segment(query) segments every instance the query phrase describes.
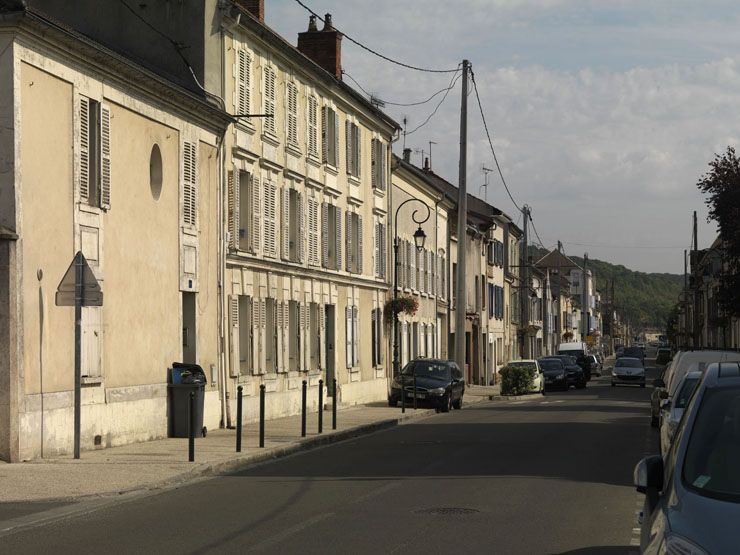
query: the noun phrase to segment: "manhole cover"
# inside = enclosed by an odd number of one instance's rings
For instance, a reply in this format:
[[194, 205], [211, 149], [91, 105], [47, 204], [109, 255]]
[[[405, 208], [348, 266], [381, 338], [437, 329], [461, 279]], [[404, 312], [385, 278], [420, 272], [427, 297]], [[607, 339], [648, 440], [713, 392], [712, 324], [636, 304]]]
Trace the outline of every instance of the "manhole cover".
[[415, 511], [416, 513], [436, 515], [442, 516], [465, 515], [475, 514], [480, 512], [479, 510], [471, 508], [457, 507], [437, 507], [435, 508], [430, 508], [422, 509]]

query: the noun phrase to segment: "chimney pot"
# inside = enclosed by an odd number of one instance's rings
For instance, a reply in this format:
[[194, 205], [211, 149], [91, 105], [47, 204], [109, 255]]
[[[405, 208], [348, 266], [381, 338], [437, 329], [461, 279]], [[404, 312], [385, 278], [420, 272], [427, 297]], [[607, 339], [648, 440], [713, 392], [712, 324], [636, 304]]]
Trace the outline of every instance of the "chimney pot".
[[310, 15], [309, 20], [308, 32], [314, 32], [318, 31], [316, 20], [317, 19], [315, 15]]
[[429, 157], [425, 157], [424, 162], [424, 170], [426, 171], [430, 171], [429, 161]]
[[403, 158], [404, 162], [409, 163], [410, 163], [410, 159], [412, 150], [411, 148], [405, 148], [403, 151]]
[[328, 14], [325, 14], [324, 25], [323, 31], [330, 31], [334, 30], [332, 23], [332, 17], [330, 13], [326, 13]]

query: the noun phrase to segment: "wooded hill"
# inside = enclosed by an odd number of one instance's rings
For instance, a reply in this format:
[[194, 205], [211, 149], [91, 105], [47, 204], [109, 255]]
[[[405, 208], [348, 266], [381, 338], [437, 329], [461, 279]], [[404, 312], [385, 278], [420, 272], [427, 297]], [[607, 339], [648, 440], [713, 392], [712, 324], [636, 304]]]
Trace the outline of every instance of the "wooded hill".
[[[682, 275], [663, 273], [647, 273], [631, 270], [622, 265], [617, 265], [589, 257], [588, 266], [596, 275], [596, 284], [603, 302], [611, 295], [611, 282], [616, 279], [614, 287], [617, 311], [634, 326], [663, 329], [669, 314], [676, 301], [684, 283]], [[530, 254], [535, 262], [549, 251], [530, 245]], [[583, 265], [582, 257], [567, 255], [579, 266]], [[609, 292], [607, 293], [607, 280], [609, 284]]]

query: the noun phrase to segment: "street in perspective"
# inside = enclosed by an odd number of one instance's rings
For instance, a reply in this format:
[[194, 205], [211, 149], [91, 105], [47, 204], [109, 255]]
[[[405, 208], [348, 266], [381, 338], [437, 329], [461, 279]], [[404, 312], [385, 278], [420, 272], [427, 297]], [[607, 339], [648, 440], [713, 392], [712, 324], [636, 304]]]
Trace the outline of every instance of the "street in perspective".
[[419, 553], [724, 555], [740, 553], [740, 174], [736, 120], [740, 121], [739, 7], [725, 0], [692, 6], [666, 1], [614, 4], [539, 1], [375, 2], [316, 0], [102, 1], [0, 0], [0, 553]]

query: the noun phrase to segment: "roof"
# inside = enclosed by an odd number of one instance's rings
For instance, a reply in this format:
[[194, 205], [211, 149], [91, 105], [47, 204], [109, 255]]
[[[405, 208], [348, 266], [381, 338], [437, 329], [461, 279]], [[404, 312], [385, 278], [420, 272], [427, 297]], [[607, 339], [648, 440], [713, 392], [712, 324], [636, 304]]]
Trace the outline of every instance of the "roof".
[[537, 261], [534, 265], [541, 268], [555, 268], [559, 266], [561, 268], [581, 268], [574, 261], [556, 249], [552, 249], [550, 252]]

